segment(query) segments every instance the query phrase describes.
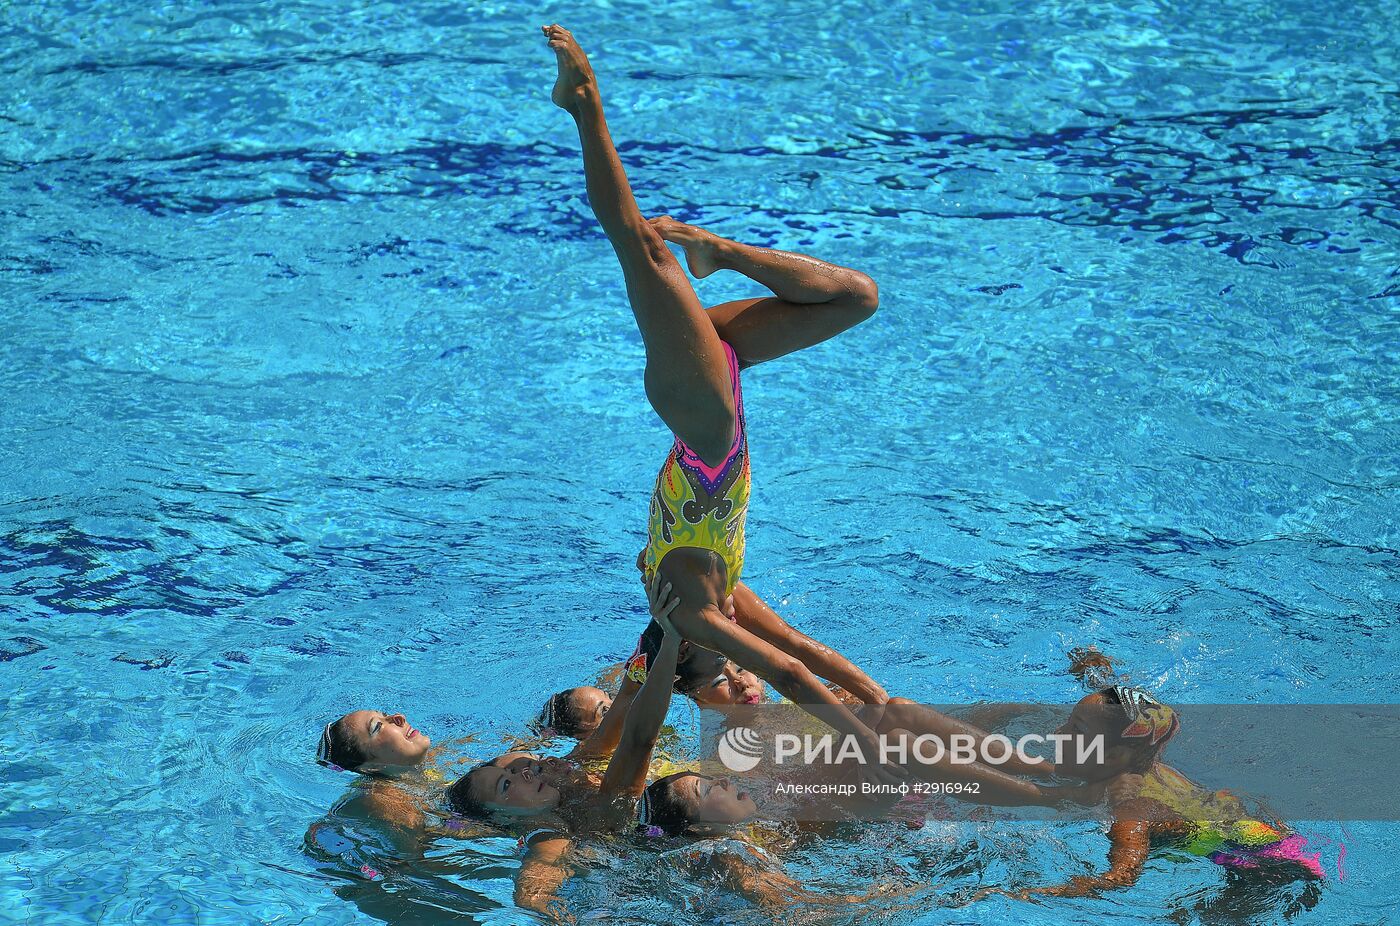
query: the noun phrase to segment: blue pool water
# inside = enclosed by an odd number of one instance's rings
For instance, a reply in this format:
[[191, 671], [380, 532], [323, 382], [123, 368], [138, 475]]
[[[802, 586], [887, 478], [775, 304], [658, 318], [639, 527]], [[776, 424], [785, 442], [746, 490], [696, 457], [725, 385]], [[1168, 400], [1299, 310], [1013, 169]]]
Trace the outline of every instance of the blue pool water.
[[[0, 13], [0, 751], [0, 921], [23, 923], [525, 922], [509, 901], [516, 856], [508, 839], [455, 842], [377, 882], [306, 849], [302, 835], [343, 795], [346, 782], [309, 761], [320, 724], [357, 705], [400, 709], [438, 741], [475, 737], [460, 753], [483, 757], [521, 728], [548, 692], [586, 680], [629, 650], [645, 614], [634, 570], [648, 491], [669, 439], [642, 394], [642, 355], [614, 258], [587, 209], [573, 124], [547, 100], [554, 66], [537, 26], [564, 21], [593, 54], [614, 132], [644, 210], [857, 267], [880, 282], [881, 313], [838, 341], [752, 371], [744, 380], [755, 474], [746, 579], [795, 623], [854, 657], [894, 693], [931, 701], [1075, 698], [1063, 652], [1096, 643], [1171, 702], [1332, 702], [1400, 700], [1400, 422], [1400, 48], [1396, 0], [1231, 2], [705, 3], [216, 2], [8, 4]], [[1393, 923], [1394, 824], [1317, 825], [1348, 846], [1346, 876], [1303, 904], [1287, 889], [1231, 900], [1214, 865], [1156, 855], [1138, 887], [1099, 899], [943, 905], [980, 884], [1043, 884], [1102, 864], [1105, 844], [1094, 824], [855, 833], [794, 855], [789, 869], [831, 891], [866, 890], [873, 874], [931, 885], [900, 923], [1248, 922]], [[625, 853], [604, 851], [565, 891], [580, 915], [626, 923], [710, 922], [758, 915]], [[759, 293], [756, 285], [724, 272], [697, 284], [707, 304]]]

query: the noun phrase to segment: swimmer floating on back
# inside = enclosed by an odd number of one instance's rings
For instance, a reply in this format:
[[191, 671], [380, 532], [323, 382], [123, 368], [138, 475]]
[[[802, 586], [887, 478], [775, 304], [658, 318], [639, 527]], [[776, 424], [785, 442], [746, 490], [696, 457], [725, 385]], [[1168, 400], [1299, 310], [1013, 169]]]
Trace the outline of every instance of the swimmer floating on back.
[[[877, 734], [825, 688], [802, 660], [778, 644], [736, 624], [725, 615], [725, 603], [740, 579], [744, 553], [744, 524], [749, 497], [749, 459], [738, 370], [824, 341], [871, 316], [878, 303], [877, 287], [867, 275], [805, 256], [738, 244], [665, 216], [648, 220], [640, 212], [606, 125], [598, 85], [587, 57], [568, 30], [550, 24], [541, 28], [557, 58], [558, 73], [551, 100], [574, 118], [580, 138], [588, 199], [621, 264], [631, 307], [646, 348], [645, 388], [652, 407], [675, 435], [675, 443], [658, 476], [651, 499], [645, 571], [664, 575], [684, 604], [671, 617], [683, 638], [749, 668], [794, 702], [805, 705], [829, 725], [874, 751]], [[774, 296], [730, 302], [705, 310], [666, 241], [684, 246], [690, 271], [700, 278], [722, 268], [734, 269], [770, 288]], [[876, 767], [873, 776], [890, 784], [898, 780], [897, 771]]]
[[671, 685], [681, 641], [667, 618], [679, 605], [657, 574], [647, 588], [652, 616], [666, 629], [657, 657], [658, 672], [629, 704], [617, 746], [601, 779], [564, 760], [543, 758], [512, 752], [472, 768], [446, 791], [450, 810], [469, 819], [529, 823], [533, 830], [524, 839], [527, 850], [515, 883], [515, 904], [538, 912], [561, 913], [556, 892], [569, 873], [565, 857], [575, 833], [625, 830], [636, 823], [636, 800], [643, 793], [654, 747], [669, 705]]
[[[735, 824], [769, 818], [754, 800], [727, 780], [684, 772], [665, 777], [648, 788], [646, 778], [656, 740], [669, 707], [681, 642], [668, 617], [685, 606], [671, 597], [660, 573], [654, 573], [648, 585], [651, 612], [663, 634], [651, 671], [627, 710], [616, 749], [601, 779], [569, 761], [511, 752], [472, 768], [446, 792], [450, 809], [468, 820], [518, 824], [528, 829], [526, 855], [516, 882], [515, 903], [530, 910], [558, 912], [556, 891], [570, 873], [566, 855], [574, 837], [638, 828], [651, 834], [728, 835]], [[868, 899], [869, 895], [819, 895], [805, 890], [750, 847], [741, 851], [682, 853], [685, 864], [723, 879], [726, 884], [763, 905], [795, 901], [837, 903]], [[945, 761], [935, 764], [914, 763], [907, 772], [923, 780], [976, 783], [979, 793], [962, 793], [967, 800], [1005, 805], [1048, 804], [1077, 795], [1075, 789], [1050, 789], [976, 762], [963, 765]], [[889, 810], [900, 798], [896, 793], [872, 798], [849, 798], [851, 813]], [[831, 773], [846, 780], [854, 769], [809, 769], [819, 779]], [[799, 798], [830, 803], [832, 798]]]
[[355, 710], [325, 725], [317, 749], [317, 762], [334, 769], [388, 777], [397, 777], [420, 767], [428, 760], [431, 746], [431, 738], [410, 725], [403, 714], [369, 710]]
[[[336, 808], [336, 816], [390, 824], [384, 834], [402, 858], [421, 857], [423, 835], [472, 837], [486, 832], [498, 835], [498, 824], [528, 823], [531, 832], [524, 839], [527, 850], [516, 884], [515, 899], [518, 906], [544, 913], [555, 900], [554, 891], [567, 874], [561, 862], [575, 831], [609, 832], [635, 823], [635, 804], [644, 787], [651, 756], [671, 697], [666, 671], [673, 672], [681, 641], [670, 631], [656, 658], [662, 672], [632, 700], [617, 746], [602, 776], [592, 774], [577, 763], [512, 751], [476, 766], [445, 789], [437, 787], [435, 799], [385, 779], [388, 771], [408, 773], [416, 754], [402, 744], [423, 736], [406, 736], [407, 722], [399, 715], [384, 715], [376, 711], [354, 711], [326, 726], [317, 754], [322, 764], [341, 766], [333, 760], [348, 761], [370, 780]], [[666, 614], [678, 606], [658, 577], [647, 588], [652, 617], [666, 627]], [[324, 820], [313, 824], [307, 833], [308, 846], [344, 843]], [[487, 831], [459, 818], [466, 817], [494, 825]], [[444, 818], [442, 825], [430, 824], [431, 817]]]
[[984, 890], [976, 896], [998, 893], [1029, 900], [1038, 895], [1081, 896], [1133, 885], [1142, 873], [1153, 843], [1169, 844], [1233, 870], [1286, 879], [1317, 880], [1325, 877], [1318, 852], [1305, 852], [1307, 840], [1281, 822], [1253, 819], [1240, 800], [1227, 791], [1209, 792], [1159, 760], [1161, 754], [1182, 723], [1174, 709], [1155, 700], [1139, 687], [1113, 686], [1082, 698], [1058, 733], [1082, 738], [1104, 737], [1103, 761], [1080, 761], [1077, 747], [1068, 744], [1056, 771], [1104, 789], [1113, 818], [1109, 830], [1109, 868], [1101, 874], [1073, 877], [1065, 884], [1009, 891], [999, 888]]
[[597, 730], [603, 719], [612, 706], [612, 698], [605, 690], [594, 686], [577, 686], [554, 693], [545, 703], [533, 726], [544, 739], [557, 734], [581, 740], [585, 739]]
[[[935, 736], [947, 743], [952, 736], [966, 736], [979, 747], [988, 734], [983, 728], [905, 698], [888, 696], [885, 690], [839, 653], [808, 638], [794, 629], [742, 581], [727, 602], [733, 619], [741, 627], [797, 655], [812, 673], [834, 681], [827, 689], [861, 721], [881, 735], [896, 730]], [[729, 712], [736, 725], [745, 725], [745, 714], [763, 701], [764, 688], [760, 678], [729, 659], [697, 646], [684, 651], [673, 688], [699, 705]], [[650, 663], [660, 639], [660, 628], [653, 622], [646, 628], [632, 657], [628, 660], [616, 702], [621, 710], [648, 674]], [[605, 721], [570, 756], [581, 759], [606, 755], [613, 745], [616, 717], [611, 725]], [[1014, 774], [1049, 775], [1055, 770], [1052, 763], [1045, 760], [1013, 757], [1000, 767]]]

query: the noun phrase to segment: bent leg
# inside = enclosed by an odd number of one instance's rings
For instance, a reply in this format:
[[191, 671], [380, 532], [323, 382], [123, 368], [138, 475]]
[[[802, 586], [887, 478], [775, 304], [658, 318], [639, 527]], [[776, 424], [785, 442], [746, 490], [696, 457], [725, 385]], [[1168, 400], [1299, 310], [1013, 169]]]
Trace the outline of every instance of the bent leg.
[[803, 254], [742, 244], [665, 215], [648, 220], [664, 239], [684, 246], [690, 271], [699, 279], [721, 268], [736, 271], [769, 288], [775, 296], [740, 300], [709, 307], [710, 317], [721, 337], [733, 346], [746, 365], [763, 362], [821, 343], [871, 317], [879, 305], [878, 287], [867, 274]]
[[865, 673], [840, 653], [793, 628], [742, 581], [735, 585], [733, 597], [735, 618], [740, 626], [799, 660], [816, 675], [840, 686], [861, 701], [870, 704], [885, 704], [889, 699], [888, 694]]
[[673, 625], [687, 641], [720, 654], [764, 679], [783, 695], [839, 732], [857, 736], [864, 742], [874, 740], [876, 734], [868, 727], [797, 659], [727, 619], [723, 611], [726, 586], [726, 568], [722, 559], [710, 550], [679, 546], [667, 552], [658, 568], [681, 602], [670, 615]]
[[586, 57], [568, 31], [554, 25], [544, 28], [558, 59], [560, 77], [554, 93], [554, 101], [574, 117], [580, 137], [588, 199], [622, 266], [628, 297], [647, 352], [645, 384], [650, 403], [669, 428], [708, 463], [722, 461], [733, 442], [736, 416], [727, 361], [720, 338], [677, 260], [639, 210], [607, 127], [599, 92]]
[[[680, 546], [667, 552], [657, 567], [681, 602], [670, 615], [674, 627], [686, 640], [729, 659], [764, 679], [785, 697], [838, 732], [855, 738], [871, 756], [878, 747], [878, 736], [798, 659], [726, 618], [722, 608], [726, 587], [724, 562], [713, 551]], [[882, 761], [866, 770], [874, 781], [895, 785], [907, 773]]]

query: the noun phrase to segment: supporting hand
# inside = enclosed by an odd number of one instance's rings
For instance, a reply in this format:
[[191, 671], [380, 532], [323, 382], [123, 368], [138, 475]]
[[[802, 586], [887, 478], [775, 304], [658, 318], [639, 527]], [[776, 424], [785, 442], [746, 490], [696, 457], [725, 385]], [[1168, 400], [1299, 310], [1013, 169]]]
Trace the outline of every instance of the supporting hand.
[[671, 595], [672, 583], [664, 580], [658, 569], [647, 586], [649, 610], [652, 617], [662, 628], [665, 633], [663, 645], [673, 637], [676, 645], [682, 640], [670, 619], [670, 615], [681, 603], [680, 597]]

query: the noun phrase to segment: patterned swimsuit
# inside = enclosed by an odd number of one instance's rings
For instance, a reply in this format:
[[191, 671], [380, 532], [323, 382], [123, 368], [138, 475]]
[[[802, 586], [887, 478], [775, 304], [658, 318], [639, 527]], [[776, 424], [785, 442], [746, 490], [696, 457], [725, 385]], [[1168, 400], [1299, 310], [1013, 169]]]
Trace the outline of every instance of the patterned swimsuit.
[[[728, 342], [722, 342], [728, 362], [736, 417], [735, 435], [726, 458], [716, 467], [707, 466], [678, 436], [658, 476], [650, 501], [648, 543], [642, 558], [643, 573], [649, 582], [667, 553], [681, 546], [712, 550], [723, 559], [726, 567], [726, 595], [732, 594], [742, 572], [745, 543], [744, 530], [750, 491], [750, 469], [737, 356]], [[661, 638], [658, 631], [650, 647], [645, 632], [626, 663], [626, 678], [643, 684]]]
[[715, 551], [726, 564], [726, 595], [731, 594], [742, 573], [745, 545], [744, 528], [750, 493], [750, 469], [737, 356], [729, 343], [722, 342], [728, 362], [736, 419], [734, 439], [724, 460], [715, 467], [708, 466], [678, 436], [658, 477], [650, 500], [648, 542], [644, 557], [644, 571], [649, 580], [667, 553], [682, 546]]

